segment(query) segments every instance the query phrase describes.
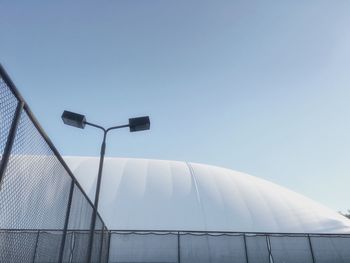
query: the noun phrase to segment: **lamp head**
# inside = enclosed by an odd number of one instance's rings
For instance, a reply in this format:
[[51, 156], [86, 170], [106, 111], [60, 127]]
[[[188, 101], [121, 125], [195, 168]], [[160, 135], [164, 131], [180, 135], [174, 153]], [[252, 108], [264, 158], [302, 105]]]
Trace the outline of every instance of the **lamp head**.
[[142, 116], [144, 117], [130, 118], [129, 120], [129, 124], [130, 132], [135, 132], [139, 131], [148, 130], [150, 129], [150, 121], [149, 116]]
[[64, 124], [79, 128], [84, 129], [86, 120], [85, 116], [77, 113], [75, 113], [68, 111], [64, 111], [61, 117], [64, 123]]

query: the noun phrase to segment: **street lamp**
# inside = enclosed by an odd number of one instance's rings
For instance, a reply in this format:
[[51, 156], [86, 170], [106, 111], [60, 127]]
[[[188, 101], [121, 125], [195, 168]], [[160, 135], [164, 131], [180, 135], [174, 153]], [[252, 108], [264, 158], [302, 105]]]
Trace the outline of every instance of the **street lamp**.
[[102, 173], [106, 144], [106, 137], [109, 131], [117, 129], [129, 127], [130, 132], [134, 132], [146, 130], [150, 130], [150, 120], [148, 116], [134, 118], [130, 118], [128, 124], [118, 126], [114, 126], [106, 129], [104, 127], [86, 121], [86, 119], [84, 115], [79, 114], [68, 111], [64, 111], [62, 115], [62, 119], [65, 124], [68, 125], [79, 128], [84, 129], [86, 125], [94, 127], [103, 130], [103, 139], [101, 147], [99, 165], [97, 182], [95, 194], [95, 199], [94, 204], [95, 208], [93, 211], [90, 229], [89, 245], [88, 250], [88, 261], [86, 262], [91, 262], [93, 239], [95, 228], [99, 198], [101, 181]]

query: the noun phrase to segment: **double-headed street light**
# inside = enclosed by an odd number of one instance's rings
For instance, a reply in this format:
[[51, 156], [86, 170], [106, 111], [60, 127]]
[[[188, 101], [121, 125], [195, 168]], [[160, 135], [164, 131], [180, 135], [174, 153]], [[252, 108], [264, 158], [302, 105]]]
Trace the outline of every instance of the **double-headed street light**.
[[128, 124], [118, 126], [114, 126], [107, 129], [103, 127], [86, 121], [86, 119], [84, 115], [79, 114], [68, 111], [64, 111], [62, 115], [62, 119], [65, 124], [68, 125], [79, 128], [84, 129], [86, 125], [94, 127], [103, 130], [103, 138], [100, 155], [98, 174], [96, 189], [95, 194], [95, 199], [94, 204], [95, 208], [93, 211], [90, 229], [89, 246], [88, 252], [89, 254], [87, 262], [91, 262], [93, 239], [95, 228], [99, 198], [101, 181], [102, 173], [106, 144], [106, 137], [109, 131], [117, 129], [129, 127], [130, 132], [134, 132], [146, 130], [150, 130], [150, 120], [148, 116], [141, 117], [135, 118], [130, 118]]

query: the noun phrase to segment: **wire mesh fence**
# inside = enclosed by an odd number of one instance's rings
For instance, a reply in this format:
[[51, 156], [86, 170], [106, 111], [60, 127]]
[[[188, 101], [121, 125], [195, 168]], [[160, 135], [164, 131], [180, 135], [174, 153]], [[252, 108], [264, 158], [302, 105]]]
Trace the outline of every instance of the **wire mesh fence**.
[[[2, 67], [0, 65], [0, 262], [85, 262], [88, 251], [90, 224], [94, 207], [49, 139], [40, 126], [27, 105]], [[101, 218], [98, 214], [92, 256], [94, 262], [107, 262], [108, 239], [104, 238], [109, 234]]]
[[350, 262], [350, 235], [304, 234], [249, 233], [212, 232], [140, 231], [119, 231], [113, 230], [109, 232], [111, 236], [110, 243], [109, 262], [114, 263], [139, 262], [140, 263], [152, 262], [173, 263], [191, 263], [195, 262], [208, 263], [218, 262], [219, 263], [246, 262], [251, 263], [302, 262]]

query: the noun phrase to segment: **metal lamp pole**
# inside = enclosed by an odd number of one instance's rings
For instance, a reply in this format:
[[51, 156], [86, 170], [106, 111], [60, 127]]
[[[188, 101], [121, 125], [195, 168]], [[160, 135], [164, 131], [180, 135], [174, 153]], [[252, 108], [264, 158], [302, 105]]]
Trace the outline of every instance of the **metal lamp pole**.
[[150, 129], [150, 121], [148, 116], [129, 119], [129, 124], [114, 126], [107, 129], [99, 125], [94, 124], [86, 121], [86, 119], [84, 115], [79, 114], [67, 111], [63, 111], [62, 118], [65, 124], [79, 128], [85, 129], [85, 125], [94, 127], [99, 129], [103, 131], [103, 140], [101, 146], [98, 173], [95, 195], [94, 206], [93, 212], [91, 220], [89, 240], [88, 253], [88, 258], [87, 262], [91, 263], [92, 257], [92, 252], [94, 236], [98, 205], [99, 201], [100, 190], [102, 174], [106, 145], [106, 138], [109, 131], [117, 129], [129, 127], [131, 132], [141, 131]]
[[88, 249], [88, 261], [86, 262], [91, 262], [91, 261], [93, 246], [94, 235], [96, 222], [97, 214], [99, 199], [101, 183], [102, 173], [104, 161], [105, 152], [106, 144], [106, 139], [107, 135], [110, 130], [122, 128], [129, 127], [129, 125], [125, 125], [117, 126], [106, 129], [98, 125], [93, 124], [88, 122], [85, 122], [86, 125], [92, 126], [101, 129], [103, 132], [103, 140], [101, 145], [100, 156], [98, 172], [97, 183], [96, 187], [94, 205], [95, 209], [93, 211], [90, 228], [89, 244]]

